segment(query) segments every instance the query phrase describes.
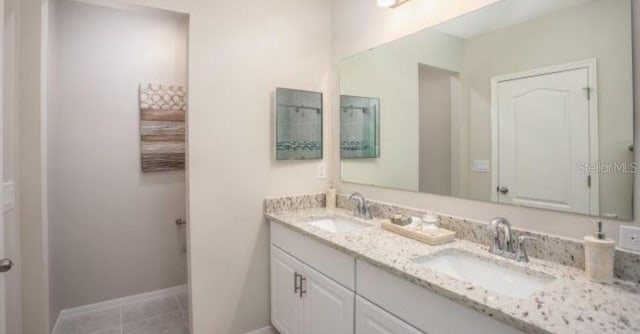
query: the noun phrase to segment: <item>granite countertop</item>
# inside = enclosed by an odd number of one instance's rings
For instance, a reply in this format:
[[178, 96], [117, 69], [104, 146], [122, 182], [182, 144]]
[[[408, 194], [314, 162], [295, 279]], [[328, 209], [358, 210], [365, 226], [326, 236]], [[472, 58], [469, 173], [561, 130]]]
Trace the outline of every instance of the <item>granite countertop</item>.
[[[301, 210], [266, 213], [267, 219], [296, 231], [331, 247], [365, 261], [438, 294], [483, 313], [528, 333], [640, 333], [640, 284], [618, 280], [608, 285], [590, 283], [583, 270], [533, 258], [525, 265], [490, 254], [487, 246], [457, 239], [453, 242], [438, 246], [431, 246], [381, 229], [379, 222], [374, 220], [371, 227], [340, 234], [330, 233], [305, 223], [309, 218], [332, 215], [353, 218], [352, 212], [341, 209], [314, 208]], [[519, 268], [533, 274], [550, 275], [556, 278], [541, 290], [523, 299], [518, 299], [496, 294], [479, 287], [439, 273], [413, 261], [417, 257], [429, 256], [444, 250], [455, 251], [464, 251], [486, 258], [493, 258], [497, 263]]]

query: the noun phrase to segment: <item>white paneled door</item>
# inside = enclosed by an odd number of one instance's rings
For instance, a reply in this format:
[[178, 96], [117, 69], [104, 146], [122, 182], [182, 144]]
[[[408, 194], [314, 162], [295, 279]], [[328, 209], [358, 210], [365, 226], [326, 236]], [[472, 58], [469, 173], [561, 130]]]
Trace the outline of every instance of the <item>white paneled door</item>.
[[583, 167], [594, 159], [592, 151], [596, 133], [590, 122], [593, 115], [591, 99], [597, 94], [593, 86], [595, 63], [592, 67], [579, 65], [568, 69], [553, 69], [548, 72], [494, 81], [494, 113], [493, 117], [494, 137], [494, 161], [497, 165], [497, 177], [493, 188], [499, 202], [531, 207], [552, 209], [587, 214], [597, 213], [597, 192], [593, 191], [593, 179]]

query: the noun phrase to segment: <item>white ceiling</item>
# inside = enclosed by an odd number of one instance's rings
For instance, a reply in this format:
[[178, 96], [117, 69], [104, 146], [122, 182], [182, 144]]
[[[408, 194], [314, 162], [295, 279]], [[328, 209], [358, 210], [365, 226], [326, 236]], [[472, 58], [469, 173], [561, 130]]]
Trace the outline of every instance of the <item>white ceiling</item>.
[[557, 11], [596, 0], [502, 0], [495, 3], [462, 16], [451, 20], [434, 27], [434, 29], [445, 33], [465, 39], [474, 37], [489, 32], [493, 31], [549, 14]]

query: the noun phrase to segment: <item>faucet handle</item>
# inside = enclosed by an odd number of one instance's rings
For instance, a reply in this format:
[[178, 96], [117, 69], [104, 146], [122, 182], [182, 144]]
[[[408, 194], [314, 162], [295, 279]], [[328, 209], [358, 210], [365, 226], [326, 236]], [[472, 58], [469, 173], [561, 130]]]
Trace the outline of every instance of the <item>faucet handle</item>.
[[354, 192], [349, 196], [349, 200], [351, 201], [355, 200], [357, 202], [356, 205], [358, 210], [360, 210], [360, 207], [364, 204], [365, 200], [363, 195], [362, 194], [358, 192]]
[[355, 199], [359, 201], [363, 199], [364, 197], [361, 193], [357, 192], [353, 192], [355, 193], [350, 194], [349, 198], [350, 200]]
[[500, 239], [498, 231], [499, 225], [504, 218], [500, 217], [496, 217], [487, 225], [487, 229], [491, 231], [492, 240], [489, 248], [489, 252], [493, 254], [502, 254], [502, 246], [500, 243]]
[[356, 217], [363, 218], [368, 220], [372, 219], [372, 216], [368, 205], [366, 200], [362, 194], [358, 192], [354, 192], [349, 196], [349, 200], [354, 200], [356, 201], [356, 205], [354, 211], [354, 215], [355, 213]]
[[370, 205], [365, 201], [363, 204], [363, 218], [367, 220], [369, 220], [373, 219], [373, 217], [371, 211]]
[[527, 255], [525, 243], [526, 245], [526, 240], [538, 240], [538, 238], [526, 235], [522, 235], [518, 237], [518, 247], [516, 255], [516, 261], [521, 262], [529, 262], [528, 253]]

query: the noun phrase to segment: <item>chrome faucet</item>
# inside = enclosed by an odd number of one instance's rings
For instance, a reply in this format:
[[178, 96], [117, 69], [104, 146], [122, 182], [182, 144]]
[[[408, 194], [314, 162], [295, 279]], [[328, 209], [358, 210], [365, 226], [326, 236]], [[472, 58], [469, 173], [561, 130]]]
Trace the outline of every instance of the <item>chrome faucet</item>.
[[536, 240], [537, 238], [529, 236], [524, 236], [524, 235], [518, 237], [518, 248], [517, 252], [515, 256], [515, 260], [519, 262], [529, 262], [529, 259], [526, 251], [525, 242], [527, 240]]
[[[489, 228], [492, 232], [492, 240], [489, 249], [490, 253], [502, 256], [507, 258], [514, 259], [519, 262], [528, 262], [529, 260], [526, 250], [525, 243], [526, 240], [531, 240], [536, 238], [525, 235], [518, 237], [517, 251], [514, 250], [512, 236], [511, 225], [507, 219], [503, 217], [496, 217], [489, 223]], [[503, 228], [504, 239], [501, 244], [499, 229]]]
[[[506, 252], [513, 253], [512, 241], [511, 230], [511, 224], [506, 218], [502, 217], [496, 217], [490, 222], [489, 227], [492, 231], [492, 235], [493, 239], [489, 251], [493, 254], [502, 255]], [[503, 244], [500, 243], [500, 236], [499, 229], [502, 227], [504, 231], [504, 237]]]
[[354, 216], [358, 217], [363, 219], [370, 220], [372, 219], [372, 215], [364, 197], [361, 193], [357, 192], [355, 192], [349, 196], [349, 200], [353, 200], [357, 201], [356, 206], [354, 210]]

